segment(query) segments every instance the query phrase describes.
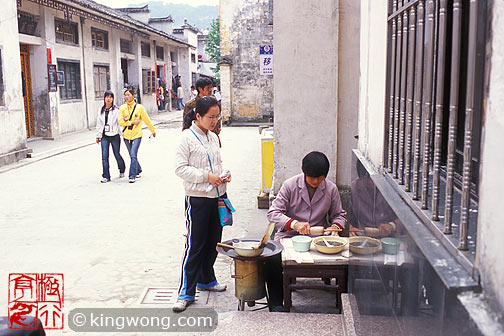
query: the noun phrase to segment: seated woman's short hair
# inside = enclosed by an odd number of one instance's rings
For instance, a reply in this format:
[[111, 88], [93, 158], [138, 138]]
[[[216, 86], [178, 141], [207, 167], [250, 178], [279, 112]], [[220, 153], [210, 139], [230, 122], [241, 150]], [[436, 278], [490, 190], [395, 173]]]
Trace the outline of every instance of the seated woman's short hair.
[[329, 170], [330, 164], [328, 159], [325, 154], [317, 151], [312, 151], [305, 156], [302, 161], [302, 170], [305, 175], [311, 177], [318, 177], [322, 176], [327, 177]]

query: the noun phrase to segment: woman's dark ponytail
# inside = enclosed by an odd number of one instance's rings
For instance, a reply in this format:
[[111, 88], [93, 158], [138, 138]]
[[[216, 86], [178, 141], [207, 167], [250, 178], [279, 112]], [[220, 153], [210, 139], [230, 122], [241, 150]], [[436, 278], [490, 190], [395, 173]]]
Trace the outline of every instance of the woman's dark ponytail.
[[194, 120], [197, 120], [196, 115], [198, 114], [202, 117], [208, 113], [209, 109], [214, 106], [218, 106], [220, 110], [219, 104], [215, 98], [210, 96], [199, 98], [196, 102], [196, 107], [185, 116], [183, 122], [183, 130], [190, 128]]
[[183, 125], [183, 130], [186, 129], [190, 128], [193, 120], [196, 120], [196, 114], [194, 110], [193, 110], [186, 114], [185, 118], [184, 116]]

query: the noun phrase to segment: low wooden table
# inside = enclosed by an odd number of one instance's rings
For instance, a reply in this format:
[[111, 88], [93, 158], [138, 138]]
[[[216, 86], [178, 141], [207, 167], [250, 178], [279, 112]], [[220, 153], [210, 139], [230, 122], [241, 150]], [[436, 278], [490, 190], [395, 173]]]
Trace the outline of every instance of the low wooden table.
[[[334, 289], [337, 291], [336, 300], [336, 307], [341, 309], [341, 293], [347, 292], [348, 267], [351, 259], [351, 265], [394, 265], [397, 261], [398, 256], [385, 256], [381, 251], [372, 255], [366, 255], [352, 254], [348, 249], [350, 244], [347, 244], [343, 252], [336, 254], [325, 254], [318, 252], [312, 243], [308, 252], [296, 252], [293, 247], [291, 238], [284, 238], [280, 241], [284, 249], [282, 253], [284, 306], [287, 312], [292, 306], [292, 291], [298, 289], [324, 289], [322, 290]], [[336, 279], [336, 284], [332, 285], [326, 282], [306, 284], [296, 284], [296, 278], [305, 278]], [[401, 260], [400, 263], [412, 263], [411, 256], [403, 251], [400, 255]]]

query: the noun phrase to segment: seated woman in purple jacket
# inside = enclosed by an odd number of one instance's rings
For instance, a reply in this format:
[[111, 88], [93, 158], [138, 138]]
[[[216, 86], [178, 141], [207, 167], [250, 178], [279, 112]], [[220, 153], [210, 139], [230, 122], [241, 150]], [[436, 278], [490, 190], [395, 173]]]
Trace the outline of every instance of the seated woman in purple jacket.
[[279, 192], [267, 214], [268, 221], [276, 223], [276, 229], [275, 240], [300, 234], [309, 235], [310, 227], [319, 226], [327, 227], [333, 225], [341, 230], [345, 228], [346, 218], [346, 212], [343, 210], [338, 188], [333, 182], [326, 179], [329, 169], [329, 161], [324, 153], [313, 151], [305, 156], [302, 161], [302, 173], [287, 179], [283, 184]]
[[[267, 214], [268, 221], [275, 223], [276, 231], [275, 240], [300, 234], [309, 235], [310, 227], [319, 226], [326, 228], [334, 226], [335, 232], [344, 229], [346, 222], [346, 212], [343, 208], [337, 186], [333, 182], [326, 179], [330, 166], [328, 158], [322, 152], [312, 151], [302, 159], [302, 169], [303, 173], [292, 177], [285, 181]], [[281, 257], [278, 255], [266, 260], [265, 271], [270, 301], [270, 311], [283, 311], [283, 294]]]

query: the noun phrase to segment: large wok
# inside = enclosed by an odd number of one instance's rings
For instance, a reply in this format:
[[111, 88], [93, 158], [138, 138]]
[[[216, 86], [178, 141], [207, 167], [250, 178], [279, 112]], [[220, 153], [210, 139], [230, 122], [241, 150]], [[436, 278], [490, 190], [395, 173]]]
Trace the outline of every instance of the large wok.
[[230, 245], [219, 243], [216, 245], [223, 247], [234, 249], [236, 253], [240, 256], [245, 257], [256, 257], [260, 255], [263, 251], [273, 231], [274, 227], [274, 223], [269, 223], [268, 227], [265, 234], [260, 242], [254, 241], [243, 241], [233, 242], [233, 245]]

